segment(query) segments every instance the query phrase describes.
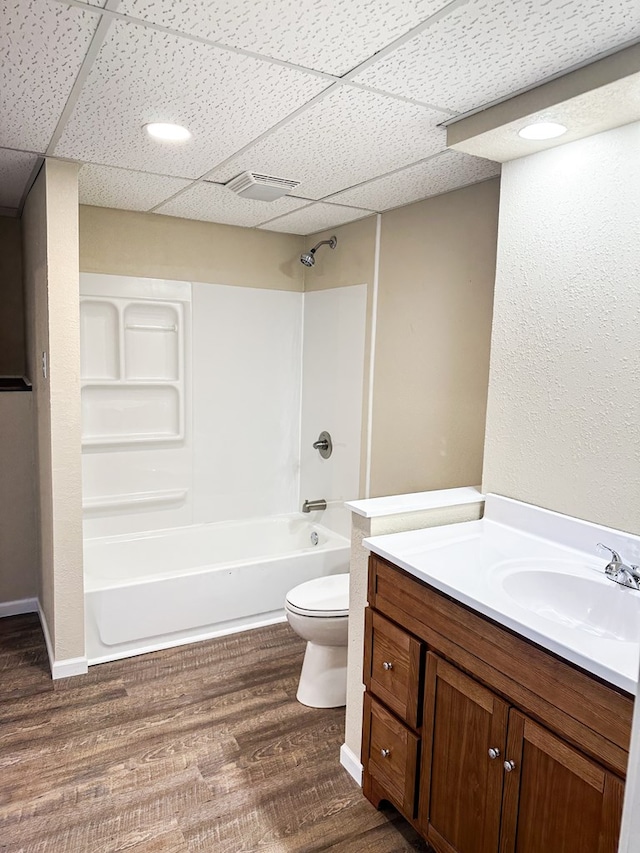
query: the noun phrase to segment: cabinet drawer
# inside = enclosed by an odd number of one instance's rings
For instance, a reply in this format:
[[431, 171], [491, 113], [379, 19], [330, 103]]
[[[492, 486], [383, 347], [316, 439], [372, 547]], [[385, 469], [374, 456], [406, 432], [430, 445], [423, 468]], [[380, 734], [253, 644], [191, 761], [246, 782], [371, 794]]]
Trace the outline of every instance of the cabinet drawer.
[[418, 640], [371, 609], [366, 610], [366, 627], [368, 654], [365, 663], [365, 682], [368, 689], [414, 729], [418, 727], [421, 710], [419, 701], [422, 645]]
[[412, 731], [393, 716], [374, 698], [365, 694], [365, 732], [367, 748], [365, 758], [367, 771], [382, 787], [388, 793], [391, 800], [408, 817], [414, 817], [416, 801], [416, 776], [418, 759], [419, 739]]

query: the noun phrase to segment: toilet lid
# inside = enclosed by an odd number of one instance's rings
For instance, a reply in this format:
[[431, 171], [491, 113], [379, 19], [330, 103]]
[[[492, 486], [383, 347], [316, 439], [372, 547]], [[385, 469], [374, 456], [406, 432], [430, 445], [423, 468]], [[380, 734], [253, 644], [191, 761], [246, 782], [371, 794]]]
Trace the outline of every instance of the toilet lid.
[[349, 573], [317, 578], [301, 584], [290, 590], [286, 597], [286, 607], [297, 614], [319, 617], [347, 616], [349, 607]]

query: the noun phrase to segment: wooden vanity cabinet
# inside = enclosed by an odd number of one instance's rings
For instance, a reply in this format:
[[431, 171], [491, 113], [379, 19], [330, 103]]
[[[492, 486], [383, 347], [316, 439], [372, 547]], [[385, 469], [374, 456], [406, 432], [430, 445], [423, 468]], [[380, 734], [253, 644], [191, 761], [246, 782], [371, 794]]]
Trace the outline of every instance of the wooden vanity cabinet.
[[617, 849], [633, 703], [631, 698], [459, 605], [386, 561], [370, 557], [369, 602], [366, 617], [364, 677], [366, 687], [362, 751], [364, 793], [376, 807], [386, 799], [404, 815], [438, 853], [614, 853]]

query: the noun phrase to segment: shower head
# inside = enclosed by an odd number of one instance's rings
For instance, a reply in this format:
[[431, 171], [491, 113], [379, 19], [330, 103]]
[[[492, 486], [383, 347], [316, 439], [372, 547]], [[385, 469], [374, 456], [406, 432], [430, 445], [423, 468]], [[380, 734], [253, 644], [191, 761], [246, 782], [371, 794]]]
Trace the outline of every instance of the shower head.
[[331, 249], [335, 249], [337, 245], [337, 236], [332, 236], [329, 240], [325, 240], [320, 242], [310, 250], [301, 254], [300, 259], [302, 264], [308, 267], [312, 267], [315, 262], [315, 253], [319, 247], [326, 244], [330, 246]]

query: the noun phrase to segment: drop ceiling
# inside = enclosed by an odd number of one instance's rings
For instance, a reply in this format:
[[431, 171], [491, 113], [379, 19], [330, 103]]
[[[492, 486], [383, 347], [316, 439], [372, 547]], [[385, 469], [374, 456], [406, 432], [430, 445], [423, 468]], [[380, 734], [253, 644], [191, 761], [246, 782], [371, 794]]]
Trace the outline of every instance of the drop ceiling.
[[[0, 207], [5, 214], [18, 210], [43, 155], [80, 161], [80, 200], [84, 203], [302, 234], [311, 233], [492, 177], [500, 171], [497, 163], [447, 148], [443, 123], [640, 40], [640, 2], [634, 0], [452, 0], [133, 0], [4, 0], [0, 6]], [[222, 185], [245, 169], [301, 182], [291, 195], [272, 203], [239, 198]], [[141, 127], [149, 121], [172, 121], [189, 127], [193, 140], [179, 146], [149, 140]]]

